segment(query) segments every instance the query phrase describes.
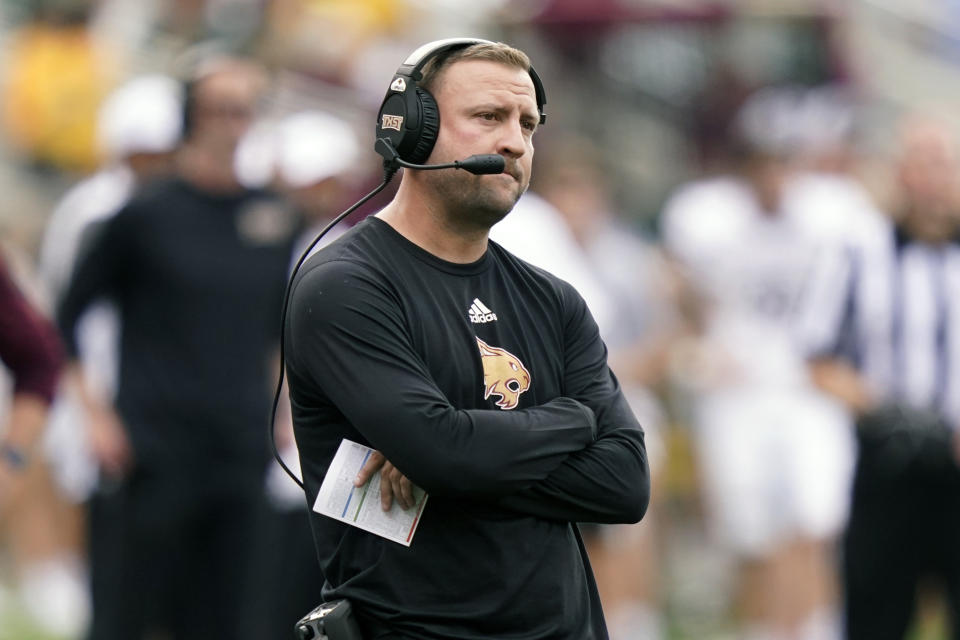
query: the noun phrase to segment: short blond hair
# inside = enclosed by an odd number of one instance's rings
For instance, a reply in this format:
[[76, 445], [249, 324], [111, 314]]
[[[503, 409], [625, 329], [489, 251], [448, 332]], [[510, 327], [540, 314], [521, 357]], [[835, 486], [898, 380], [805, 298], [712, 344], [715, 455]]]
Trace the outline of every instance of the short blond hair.
[[465, 60], [481, 60], [494, 62], [524, 70], [529, 73], [531, 69], [531, 63], [527, 54], [520, 50], [500, 42], [479, 43], [455, 49], [432, 59], [424, 66], [420, 86], [432, 92], [444, 70], [454, 63]]

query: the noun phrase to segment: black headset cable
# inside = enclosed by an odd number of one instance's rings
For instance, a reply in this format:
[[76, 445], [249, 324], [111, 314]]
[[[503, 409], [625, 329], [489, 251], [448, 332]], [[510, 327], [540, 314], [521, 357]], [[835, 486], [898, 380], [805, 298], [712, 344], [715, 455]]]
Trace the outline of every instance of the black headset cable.
[[278, 381], [274, 396], [271, 412], [269, 430], [269, 443], [275, 459], [282, 468], [299, 487], [304, 488], [303, 482], [287, 465], [283, 460], [278, 450], [275, 438], [275, 430], [276, 416], [282, 392], [285, 373], [285, 321], [294, 279], [301, 266], [310, 255], [313, 249], [326, 233], [361, 206], [383, 190], [390, 182], [397, 171], [398, 167], [388, 166], [385, 162], [383, 182], [370, 192], [331, 221], [313, 240], [300, 257], [290, 274], [286, 288], [281, 312], [280, 345], [280, 368]]

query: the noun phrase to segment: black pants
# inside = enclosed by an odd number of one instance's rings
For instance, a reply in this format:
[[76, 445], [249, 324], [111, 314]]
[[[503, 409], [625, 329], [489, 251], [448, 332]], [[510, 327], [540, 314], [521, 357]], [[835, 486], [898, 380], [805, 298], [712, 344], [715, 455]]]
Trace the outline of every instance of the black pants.
[[[929, 578], [942, 587], [948, 606], [953, 639], [960, 639], [960, 481], [960, 475], [949, 448], [942, 435], [933, 438], [927, 446], [901, 442], [898, 438], [878, 438], [860, 431], [860, 453], [855, 480], [850, 521], [844, 539], [844, 588], [847, 637], [851, 640], [902, 640], [914, 618], [918, 583]], [[911, 450], [915, 453], [905, 456], [901, 454]]]
[[230, 476], [192, 478], [189, 474], [136, 472], [120, 485], [103, 490], [91, 500], [89, 534], [93, 605], [93, 618], [89, 640], [138, 640], [161, 629], [177, 640], [231, 638], [239, 637], [239, 615], [249, 570], [250, 550], [262, 493], [262, 473], [247, 479]]
[[305, 502], [302, 507], [294, 510], [282, 509], [266, 503], [259, 519], [256, 550], [253, 555], [254, 569], [246, 603], [244, 628], [239, 638], [243, 640], [293, 640], [296, 622], [322, 602], [323, 581], [309, 522], [309, 512]]

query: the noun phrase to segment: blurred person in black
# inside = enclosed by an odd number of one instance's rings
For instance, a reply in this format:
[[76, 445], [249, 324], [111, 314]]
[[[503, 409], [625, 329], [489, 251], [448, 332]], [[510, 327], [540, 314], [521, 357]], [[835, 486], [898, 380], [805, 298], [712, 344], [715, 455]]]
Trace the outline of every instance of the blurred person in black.
[[[103, 572], [92, 566], [93, 600], [92, 638], [142, 638], [164, 629], [175, 638], [235, 637], [255, 517], [260, 505], [267, 452], [262, 426], [269, 407], [269, 379], [278, 344], [276, 321], [296, 226], [295, 217], [270, 194], [242, 186], [233, 163], [238, 142], [249, 128], [265, 83], [264, 73], [251, 62], [221, 58], [202, 64], [185, 88], [184, 139], [175, 159], [175, 176], [147, 185], [117, 214], [104, 223], [80, 259], [57, 315], [70, 354], [76, 356], [76, 321], [92, 301], [110, 297], [119, 309], [121, 330], [119, 374], [114, 407], [86, 395], [93, 452], [101, 468], [102, 496], [90, 516], [95, 557], [119, 556]], [[83, 392], [82, 371], [74, 364], [71, 371]]]
[[[308, 260], [294, 281], [285, 333], [291, 404], [308, 500], [312, 505], [332, 457], [344, 438], [377, 449], [360, 471], [357, 484], [380, 472], [383, 509], [412, 507], [412, 483], [431, 494], [409, 548], [317, 514], [311, 514], [314, 536], [325, 579], [325, 599], [348, 598], [356, 610], [366, 638], [607, 638], [598, 592], [575, 522], [636, 522], [643, 516], [650, 494], [644, 436], [606, 362], [606, 350], [584, 301], [570, 285], [518, 259], [487, 238], [491, 226], [507, 215], [530, 181], [534, 137], [544, 104], [526, 54], [499, 43], [426, 45], [412, 56], [413, 64], [426, 64], [417, 92], [431, 91], [437, 104], [438, 136], [421, 147], [421, 160], [442, 164], [477, 154], [498, 153], [506, 162], [505, 173], [473, 176], [463, 172], [406, 170], [396, 196], [382, 211], [360, 223]], [[391, 84], [388, 100], [409, 88], [398, 74]], [[397, 116], [385, 106], [380, 123], [393, 124]]]
[[[133, 77], [110, 94], [100, 109], [97, 124], [98, 141], [107, 161], [99, 171], [75, 184], [58, 203], [47, 222], [40, 251], [39, 274], [53, 301], [62, 299], [79, 252], [91, 226], [114, 214], [127, 202], [138, 185], [172, 171], [173, 152], [181, 136], [182, 102], [180, 82], [166, 76], [153, 74]], [[51, 544], [22, 575], [21, 600], [31, 616], [56, 635], [80, 636], [89, 622], [89, 607], [84, 502], [94, 498], [98, 471], [89, 450], [84, 408], [68, 384], [54, 403], [44, 441], [43, 452], [53, 479], [33, 491], [32, 506], [37, 515], [29, 521], [35, 539], [49, 538]], [[115, 391], [119, 328], [116, 309], [107, 301], [91, 304], [79, 322], [78, 347], [88, 391], [109, 403]], [[107, 558], [92, 560], [101, 567], [117, 555], [110, 549]]]
[[[79, 254], [98, 223], [117, 213], [129, 200], [139, 186], [172, 173], [174, 152], [181, 139], [182, 99], [180, 83], [171, 77], [150, 74], [132, 78], [112, 92], [100, 109], [98, 120], [98, 138], [107, 161], [99, 171], [74, 185], [57, 204], [47, 222], [40, 250], [39, 271], [47, 291], [56, 304], [63, 299]], [[71, 389], [67, 389], [55, 406], [51, 421], [49, 449], [63, 490], [78, 503], [87, 498], [96, 482], [96, 471], [92, 470], [86, 445], [83, 407]], [[115, 392], [119, 327], [116, 309], [107, 300], [89, 305], [79, 322], [77, 342], [80, 358], [83, 362], [86, 391], [99, 397], [99, 403], [111, 402]]]
[[901, 131], [898, 170], [901, 199], [890, 220], [878, 217], [874, 226], [838, 244], [819, 265], [811, 284], [810, 304], [803, 328], [815, 382], [845, 402], [857, 415], [858, 456], [850, 519], [844, 538], [843, 556], [846, 633], [851, 640], [904, 639], [916, 612], [918, 588], [931, 578], [945, 590], [952, 638], [960, 638], [960, 482], [957, 428], [960, 423], [960, 301], [954, 293], [960, 289], [960, 210], [957, 147], [947, 127], [927, 117], [911, 117]]
[[[74, 185], [56, 206], [47, 223], [40, 251], [40, 274], [49, 294], [58, 303], [64, 296], [79, 255], [96, 224], [117, 213], [129, 200], [139, 186], [172, 173], [174, 153], [182, 134], [182, 89], [179, 82], [169, 76], [151, 74], [131, 78], [112, 93], [102, 105], [98, 120], [98, 137], [107, 161], [98, 172]], [[116, 386], [117, 346], [119, 329], [116, 310], [106, 301], [89, 306], [80, 322], [78, 348], [84, 363], [84, 379], [88, 392], [100, 396], [103, 402], [111, 402]], [[82, 409], [77, 407], [72, 394], [64, 394], [52, 419], [51, 432], [63, 433], [61, 449], [83, 447], [69, 433], [83, 430]], [[64, 483], [79, 500], [87, 496], [85, 490], [77, 485], [92, 485], [82, 472], [68, 472]], [[77, 456], [83, 453], [63, 451], [63, 456]], [[80, 466], [64, 460], [63, 467]]]

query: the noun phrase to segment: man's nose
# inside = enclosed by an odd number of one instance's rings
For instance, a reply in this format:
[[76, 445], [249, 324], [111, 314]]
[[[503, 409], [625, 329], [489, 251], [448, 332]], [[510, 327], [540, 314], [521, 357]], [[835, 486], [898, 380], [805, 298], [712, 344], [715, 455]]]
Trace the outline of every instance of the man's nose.
[[504, 155], [516, 158], [522, 156], [526, 150], [526, 144], [522, 124], [518, 121], [507, 121], [501, 129], [502, 133], [499, 145], [498, 152]]

